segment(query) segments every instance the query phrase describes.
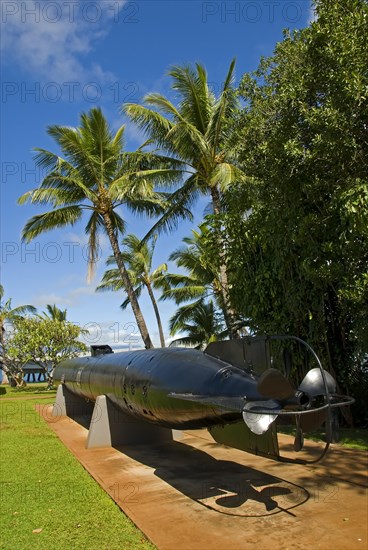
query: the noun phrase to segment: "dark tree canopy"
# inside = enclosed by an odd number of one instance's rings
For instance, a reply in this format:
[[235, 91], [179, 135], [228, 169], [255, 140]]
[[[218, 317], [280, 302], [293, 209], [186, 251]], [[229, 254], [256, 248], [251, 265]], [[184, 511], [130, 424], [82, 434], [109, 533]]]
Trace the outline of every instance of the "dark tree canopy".
[[361, 367], [368, 351], [367, 316], [368, 290], [368, 189], [367, 172], [368, 158], [367, 135], [368, 109], [367, 105], [368, 13], [367, 3], [361, 0], [348, 0], [343, 2], [317, 2], [317, 20], [306, 29], [292, 33], [286, 33], [283, 41], [277, 45], [273, 57], [262, 60], [257, 73], [243, 76], [239, 92], [244, 103], [233, 131], [233, 154], [249, 178], [247, 183], [232, 187], [227, 194], [227, 214], [220, 219], [228, 235], [228, 258], [232, 301], [247, 318], [253, 331], [296, 334], [312, 342], [326, 362], [336, 373], [340, 384], [351, 386], [352, 378]]

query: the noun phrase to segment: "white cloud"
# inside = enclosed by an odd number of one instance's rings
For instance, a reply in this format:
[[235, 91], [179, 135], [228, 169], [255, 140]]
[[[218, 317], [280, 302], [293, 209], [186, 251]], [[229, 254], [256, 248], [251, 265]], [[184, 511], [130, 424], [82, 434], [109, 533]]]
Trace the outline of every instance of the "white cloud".
[[81, 286], [74, 289], [69, 292], [68, 294], [71, 298], [72, 299], [78, 300], [80, 296], [85, 296], [85, 295], [89, 296], [95, 294], [95, 285], [84, 285], [86, 286]]
[[95, 294], [95, 285], [84, 285], [68, 291], [64, 294], [48, 293], [39, 294], [32, 299], [32, 304], [40, 308], [44, 308], [48, 304], [55, 304], [59, 307], [66, 306], [73, 306], [79, 303], [83, 296], [90, 296]]
[[23, 2], [2, 2], [2, 11], [1, 24], [3, 37], [2, 42], [2, 52], [4, 60], [17, 63], [20, 67], [38, 78], [60, 83], [69, 82], [87, 82], [90, 78], [95, 79], [99, 82], [112, 80], [115, 76], [105, 71], [99, 64], [86, 64], [86, 56], [95, 50], [97, 43], [105, 37], [113, 24], [119, 20], [119, 14], [126, 0], [111, 1], [97, 0], [88, 3], [60, 0], [49, 2], [41, 2], [33, 0], [27, 0]]
[[48, 304], [55, 304], [59, 307], [67, 305], [71, 305], [71, 302], [63, 296], [53, 293], [45, 293], [37, 296], [32, 299], [32, 304], [38, 308], [44, 308]]

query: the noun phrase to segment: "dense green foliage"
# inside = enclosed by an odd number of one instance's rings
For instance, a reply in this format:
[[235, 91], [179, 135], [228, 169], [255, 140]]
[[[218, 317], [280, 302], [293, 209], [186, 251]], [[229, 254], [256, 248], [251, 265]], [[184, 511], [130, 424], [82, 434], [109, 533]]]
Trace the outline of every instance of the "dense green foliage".
[[[322, 2], [317, 3], [317, 20], [306, 29], [291, 34], [287, 33], [271, 58], [263, 60], [254, 76], [244, 75], [239, 90], [244, 106], [233, 129], [233, 154], [250, 179], [247, 184], [231, 188], [226, 198], [226, 214], [219, 219], [228, 239], [227, 255], [232, 301], [246, 317], [252, 330], [256, 332], [295, 334], [311, 342], [344, 388], [351, 389], [362, 376], [362, 366], [368, 350], [367, 304], [368, 300], [368, 185], [367, 108], [368, 6], [363, 0], [348, 0], [342, 3]], [[217, 255], [215, 243], [211, 243], [214, 262]]]

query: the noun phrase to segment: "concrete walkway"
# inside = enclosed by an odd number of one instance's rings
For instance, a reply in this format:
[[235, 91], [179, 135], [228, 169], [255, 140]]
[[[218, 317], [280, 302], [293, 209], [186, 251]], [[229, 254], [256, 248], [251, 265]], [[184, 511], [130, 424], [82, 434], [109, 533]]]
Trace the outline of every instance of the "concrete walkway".
[[[85, 449], [88, 429], [66, 417], [52, 418], [50, 406], [40, 404], [36, 407], [50, 427], [77, 458], [84, 467], [132, 520], [160, 550], [184, 550], [297, 549], [350, 550], [367, 548], [367, 454], [334, 446], [321, 465], [305, 466], [276, 462], [216, 444], [205, 430], [181, 433], [180, 440], [160, 446], [143, 446], [97, 449]], [[288, 436], [281, 436], [283, 447], [290, 448], [291, 440]], [[307, 442], [307, 447], [313, 453], [317, 448], [316, 444]]]

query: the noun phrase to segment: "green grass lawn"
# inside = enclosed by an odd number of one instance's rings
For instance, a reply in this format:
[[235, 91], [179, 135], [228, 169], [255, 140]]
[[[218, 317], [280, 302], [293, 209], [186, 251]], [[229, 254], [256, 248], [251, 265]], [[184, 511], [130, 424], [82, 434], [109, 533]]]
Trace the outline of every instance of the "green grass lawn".
[[[0, 397], [16, 397], [12, 400], [0, 400], [1, 439], [0, 476], [1, 529], [2, 533], [0, 548], [12, 550], [45, 549], [90, 549], [94, 548], [109, 549], [140, 549], [145, 550], [154, 548], [111, 499], [87, 473], [72, 454], [67, 450], [33, 408], [37, 402], [44, 404], [48, 403], [48, 399], [39, 399], [35, 393], [43, 389], [32, 384], [26, 392], [7, 388], [7, 394]], [[50, 391], [50, 404], [53, 400], [53, 395]], [[28, 399], [33, 393], [34, 399]]]
[[24, 388], [19, 389], [15, 387], [11, 387], [8, 385], [0, 386], [0, 400], [3, 398], [23, 398], [27, 396], [48, 396], [52, 397], [56, 395], [56, 389], [47, 390], [47, 385], [43, 382], [44, 383], [35, 383], [29, 384]]

